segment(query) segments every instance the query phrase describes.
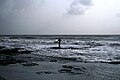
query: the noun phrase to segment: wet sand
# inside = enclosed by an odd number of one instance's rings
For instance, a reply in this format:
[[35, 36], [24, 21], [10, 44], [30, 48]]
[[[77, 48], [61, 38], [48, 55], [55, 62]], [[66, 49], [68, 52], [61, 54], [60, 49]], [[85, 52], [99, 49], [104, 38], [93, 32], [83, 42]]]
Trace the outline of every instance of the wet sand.
[[7, 36], [9, 37], [2, 36], [0, 40], [0, 80], [120, 80], [120, 36], [61, 36], [62, 39], [63, 37], [61, 48], [59, 48], [55, 39], [60, 36]]
[[[120, 80], [120, 64], [114, 65], [116, 64], [99, 63], [88, 63], [74, 62], [64, 63], [52, 62], [41, 61], [37, 62], [33, 62], [39, 65], [27, 66], [25, 66], [20, 63], [7, 65], [8, 66], [0, 66], [0, 76], [6, 79], [7, 80]], [[1, 78], [0, 80], [2, 80]]]

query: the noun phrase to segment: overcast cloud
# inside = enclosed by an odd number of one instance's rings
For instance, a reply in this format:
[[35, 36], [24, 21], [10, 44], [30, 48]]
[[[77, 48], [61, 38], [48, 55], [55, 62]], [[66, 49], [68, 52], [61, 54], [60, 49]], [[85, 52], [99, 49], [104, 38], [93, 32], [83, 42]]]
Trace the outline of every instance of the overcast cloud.
[[120, 12], [119, 12], [115, 15], [118, 17], [120, 17]]
[[[120, 34], [120, 0], [0, 0], [0, 34], [38, 34], [36, 35], [43, 34], [87, 34]], [[67, 13], [67, 16], [62, 16]]]
[[68, 14], [75, 15], [81, 15], [85, 13], [89, 8], [90, 7], [92, 6], [92, 0], [74, 0], [70, 5], [70, 7], [68, 11]]

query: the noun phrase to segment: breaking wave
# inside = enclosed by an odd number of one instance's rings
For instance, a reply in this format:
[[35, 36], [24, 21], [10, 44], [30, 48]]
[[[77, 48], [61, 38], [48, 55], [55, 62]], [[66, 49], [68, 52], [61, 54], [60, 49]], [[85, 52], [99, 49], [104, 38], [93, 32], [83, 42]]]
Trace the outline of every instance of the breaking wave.
[[[120, 61], [120, 36], [4, 36], [0, 36], [0, 50], [5, 49], [21, 48], [25, 50], [23, 51], [32, 51], [32, 55], [33, 54], [37, 55], [56, 59], [61, 60], [82, 61], [80, 62], [113, 62]], [[60, 37], [62, 40], [61, 44], [61, 48], [59, 50], [58, 45], [58, 43], [57, 38]]]

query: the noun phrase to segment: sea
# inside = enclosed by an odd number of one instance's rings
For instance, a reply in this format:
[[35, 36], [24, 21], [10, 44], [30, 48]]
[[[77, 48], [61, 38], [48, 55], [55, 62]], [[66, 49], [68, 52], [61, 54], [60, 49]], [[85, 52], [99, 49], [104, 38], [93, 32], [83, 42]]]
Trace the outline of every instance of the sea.
[[[5, 47], [7, 49], [17, 48], [21, 48], [28, 51], [28, 50], [33, 52], [30, 54], [33, 54], [39, 56], [50, 57], [59, 59], [63, 59], [73, 60], [77, 62], [97, 62], [97, 63], [101, 62], [105, 62], [120, 61], [120, 35], [1, 35], [0, 38], [0, 47]], [[61, 40], [61, 49], [57, 48], [58, 46], [58, 38], [62, 39]]]

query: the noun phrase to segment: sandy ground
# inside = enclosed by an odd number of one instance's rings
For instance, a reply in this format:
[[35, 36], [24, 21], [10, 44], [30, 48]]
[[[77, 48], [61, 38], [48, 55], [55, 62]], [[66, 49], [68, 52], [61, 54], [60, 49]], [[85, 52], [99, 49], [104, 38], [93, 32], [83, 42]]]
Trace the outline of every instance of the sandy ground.
[[[0, 76], [5, 79], [8, 80], [120, 80], [120, 64], [116, 65], [115, 64], [99, 63], [88, 63], [74, 62], [64, 63], [52, 62], [48, 62], [43, 61], [39, 62], [34, 62], [38, 64], [39, 65], [31, 66], [25, 66], [19, 63], [15, 64], [11, 64], [6, 66], [0, 66]], [[0, 79], [0, 80], [4, 80], [2, 79]]]

